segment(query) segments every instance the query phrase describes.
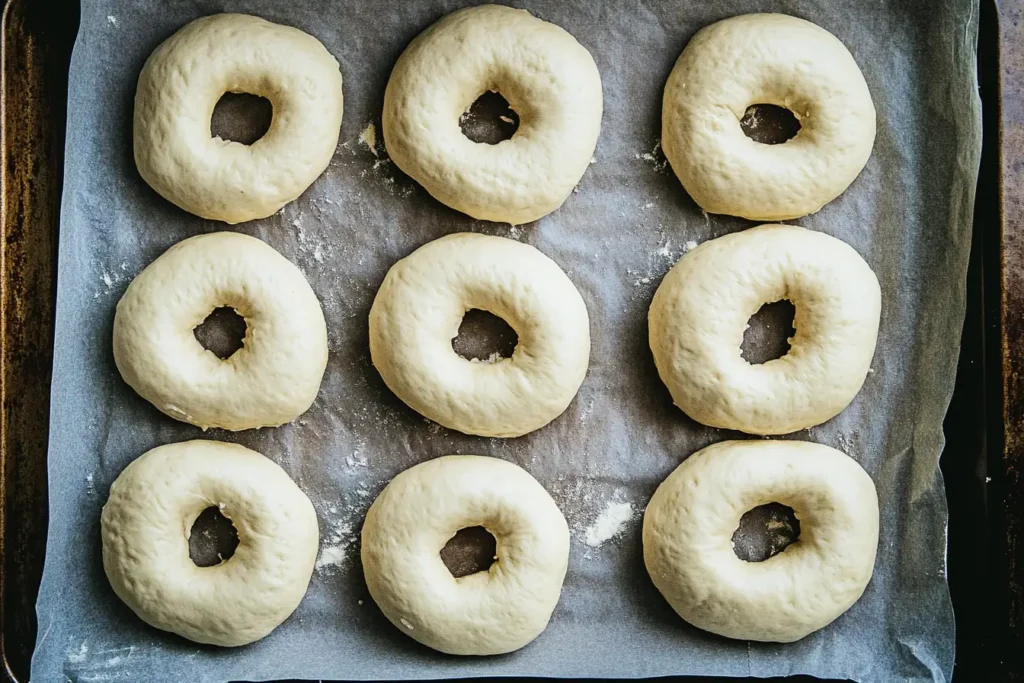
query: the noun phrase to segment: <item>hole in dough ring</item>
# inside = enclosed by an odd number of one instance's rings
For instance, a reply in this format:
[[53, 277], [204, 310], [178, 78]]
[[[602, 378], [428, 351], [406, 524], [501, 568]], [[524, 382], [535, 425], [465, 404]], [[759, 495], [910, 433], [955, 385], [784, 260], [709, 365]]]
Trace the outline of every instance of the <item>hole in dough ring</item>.
[[[589, 321], [585, 303], [573, 284], [555, 262], [530, 245], [505, 238], [460, 232], [430, 242], [395, 264], [386, 275], [369, 313], [371, 359], [389, 388], [412, 409], [443, 426], [469, 434], [503, 437], [519, 436], [542, 427], [561, 414], [576, 395], [588, 368], [590, 346]], [[507, 321], [520, 339], [511, 357], [493, 363], [473, 362], [456, 354], [450, 341], [457, 336], [462, 318], [469, 309], [483, 309]]]
[[[525, 646], [544, 630], [557, 603], [568, 563], [569, 537], [568, 525], [552, 498], [532, 476], [516, 465], [495, 458], [476, 456], [446, 456], [422, 463], [400, 473], [388, 484], [370, 507], [361, 534], [361, 558], [370, 594], [385, 615], [400, 630], [425, 645], [448, 654], [485, 655], [507, 653]], [[496, 560], [489, 569], [455, 579], [439, 557], [440, 549], [462, 528], [482, 525], [496, 539]]]
[[[872, 576], [878, 540], [879, 523], [877, 494], [871, 478], [853, 459], [830, 447], [807, 442], [783, 441], [726, 441], [708, 447], [690, 456], [659, 486], [646, 509], [643, 525], [644, 562], [656, 587], [682, 619], [702, 629], [731, 638], [775, 642], [793, 642], [829, 624], [857, 602]], [[745, 562], [737, 557], [730, 541], [744, 512], [773, 501], [791, 507], [800, 521], [801, 537], [782, 552], [762, 562]]]
[[[591, 54], [564, 29], [531, 16], [527, 11], [485, 4], [449, 14], [415, 38], [397, 61], [386, 88], [382, 121], [386, 150], [395, 163], [440, 202], [478, 219], [519, 224], [534, 221], [560, 207], [591, 164], [599, 132], [603, 106], [600, 76]], [[499, 91], [521, 119], [514, 137], [494, 145], [474, 143], [461, 132], [459, 118], [479, 96], [489, 90]]]
[[[851, 402], [865, 381], [875, 349], [881, 305], [879, 282], [868, 265], [852, 247], [828, 235], [789, 225], [764, 225], [705, 242], [682, 257], [667, 274], [655, 294], [649, 312], [650, 344], [660, 376], [670, 391], [675, 404], [694, 419], [706, 425], [764, 435], [789, 433], [830, 420]], [[795, 336], [790, 339], [790, 350], [782, 357], [754, 366], [742, 358], [741, 346], [749, 318], [765, 304], [784, 299], [793, 302]]]
[[[329, 164], [339, 139], [343, 108], [342, 77], [338, 62], [317, 39], [293, 27], [274, 24], [253, 16], [238, 14], [220, 14], [193, 20], [154, 50], [142, 69], [136, 91], [134, 115], [134, 155], [140, 174], [160, 195], [185, 210], [205, 218], [237, 223], [269, 216], [304, 192]], [[273, 116], [268, 133], [251, 145], [211, 137], [212, 110], [225, 92], [256, 94], [272, 102]]]
[[[318, 299], [297, 267], [261, 240], [237, 233], [221, 232], [189, 238], [171, 247], [133, 280], [117, 305], [113, 334], [114, 359], [123, 378], [134, 390], [170, 417], [199, 426], [239, 430], [288, 423], [307, 410], [315, 400], [327, 361], [327, 330]], [[223, 361], [199, 343], [192, 332], [214, 308], [230, 305], [248, 324], [242, 348]]]
[[[304, 595], [314, 567], [319, 537], [316, 513], [309, 499], [277, 464], [256, 452], [235, 444], [198, 440], [155, 447], [128, 465], [113, 483], [100, 519], [104, 568], [114, 592], [146, 623], [197, 642], [225, 646], [240, 646], [265, 637], [294, 611]], [[200, 568], [190, 560], [188, 539], [193, 523], [204, 509], [216, 505], [237, 529], [239, 542], [234, 554], [222, 564]]]
[[[756, 220], [785, 220], [813, 213], [843, 192], [861, 172], [870, 155], [876, 132], [876, 114], [865, 79], [847, 48], [833, 34], [805, 20], [781, 14], [748, 14], [719, 21], [699, 31], [682, 52], [667, 81], [663, 102], [663, 148], [671, 166], [694, 201], [707, 212], [734, 215]], [[748, 138], [739, 126], [748, 105], [769, 104], [788, 108], [800, 122], [799, 134], [783, 144], [765, 145]]]

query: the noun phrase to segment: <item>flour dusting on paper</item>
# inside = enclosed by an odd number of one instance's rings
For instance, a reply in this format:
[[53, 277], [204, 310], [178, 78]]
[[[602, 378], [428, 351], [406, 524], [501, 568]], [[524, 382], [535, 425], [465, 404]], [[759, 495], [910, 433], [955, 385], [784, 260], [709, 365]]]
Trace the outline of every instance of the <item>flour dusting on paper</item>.
[[333, 545], [331, 546], [326, 546], [321, 550], [320, 554], [315, 563], [315, 568], [319, 570], [325, 567], [340, 565], [345, 559], [347, 554], [346, 550], [347, 546]]
[[371, 120], [360, 133], [358, 138], [358, 142], [367, 148], [375, 157], [380, 157], [377, 148], [377, 139], [376, 126]]
[[631, 503], [627, 502], [612, 502], [608, 503], [604, 510], [600, 513], [596, 519], [586, 530], [584, 536], [584, 542], [591, 547], [598, 547], [620, 535], [625, 529], [627, 523], [633, 518], [635, 511]]

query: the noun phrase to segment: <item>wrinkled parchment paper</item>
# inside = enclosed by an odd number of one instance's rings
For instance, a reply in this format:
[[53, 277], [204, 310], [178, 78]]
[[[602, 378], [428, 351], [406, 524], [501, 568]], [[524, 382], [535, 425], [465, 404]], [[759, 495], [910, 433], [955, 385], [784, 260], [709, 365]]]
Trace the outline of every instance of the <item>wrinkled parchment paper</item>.
[[[800, 672], [865, 681], [948, 681], [953, 661], [953, 623], [945, 576], [946, 509], [937, 461], [943, 442], [940, 425], [954, 384], [980, 137], [975, 71], [977, 0], [874, 2], [852, 0], [606, 1], [514, 0], [519, 5], [570, 30], [593, 54], [602, 73], [606, 103], [595, 162], [562, 208], [538, 223], [518, 227], [478, 222], [438, 204], [388, 161], [378, 136], [384, 86], [397, 56], [416, 34], [465, 2], [208, 0], [139, 3], [132, 0], [83, 0], [82, 25], [71, 69], [49, 466], [50, 524], [33, 675], [35, 681], [440, 678], [471, 676], [637, 677], [684, 674], [769, 676]], [[864, 389], [847, 410], [826, 424], [794, 436], [836, 446], [861, 462], [876, 480], [881, 500], [882, 530], [876, 572], [863, 598], [834, 624], [794, 645], [733, 642], [701, 632], [678, 619], [652, 586], [643, 568], [640, 540], [642, 510], [657, 484], [686, 456], [710, 443], [742, 435], [699, 426], [674, 407], [657, 376], [647, 345], [646, 311], [666, 269], [696, 243], [752, 225], [739, 219], [703, 215], [682, 189], [659, 151], [662, 85], [680, 51], [697, 29], [726, 16], [753, 11], [779, 11], [805, 17], [835, 33], [850, 48], [865, 74], [878, 111], [878, 134], [872, 157], [859, 180], [818, 214], [792, 222], [837, 236], [863, 253], [882, 283], [884, 303], [878, 351]], [[337, 57], [345, 75], [345, 114], [341, 142], [329, 169], [302, 197], [274, 216], [232, 228], [262, 238], [300, 266], [323, 303], [329, 331], [331, 359], [316, 405], [293, 425], [237, 434], [201, 430], [166, 418], [122, 383], [111, 357], [111, 328], [115, 304], [134, 275], [169, 246], [190, 235], [229, 228], [179, 211], [144, 185], [132, 161], [131, 122], [135, 81], [150, 50], [189, 20], [218, 11], [249, 12], [311, 32]], [[418, 246], [448, 233], [467, 230], [506, 236], [533, 244], [561, 264], [584, 296], [591, 315], [593, 346], [590, 371], [575, 401], [555, 423], [523, 438], [505, 441], [465, 436], [427, 422], [391, 396], [369, 362], [366, 315], [387, 268]], [[321, 557], [308, 592], [295, 614], [267, 639], [237, 650], [203, 647], [144, 625], [114, 596], [102, 572], [98, 516], [112, 480], [134, 457], [159, 444], [203, 436], [240, 442], [279, 462], [315, 502], [321, 524]], [[358, 561], [358, 534], [365, 510], [390, 477], [416, 463], [448, 453], [476, 453], [508, 459], [527, 468], [554, 495], [573, 531], [570, 567], [561, 600], [546, 633], [517, 654], [482, 659], [444, 657], [414, 643], [385, 621], [367, 594]]]

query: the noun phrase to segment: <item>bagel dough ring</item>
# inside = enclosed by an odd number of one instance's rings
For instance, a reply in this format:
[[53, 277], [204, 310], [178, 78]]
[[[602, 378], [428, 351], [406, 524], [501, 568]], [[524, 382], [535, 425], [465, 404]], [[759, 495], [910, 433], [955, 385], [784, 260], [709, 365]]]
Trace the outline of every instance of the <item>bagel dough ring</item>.
[[[690, 456], [659, 486], [646, 509], [643, 524], [643, 550], [645, 565], [656, 587], [682, 619], [702, 629], [730, 638], [771, 642], [793, 642], [834, 621], [860, 598], [872, 576], [879, 535], [878, 499], [871, 477], [851, 458], [828, 446], [802, 441], [757, 441], [721, 441]], [[735, 555], [731, 539], [744, 512], [775, 501], [792, 508], [800, 523], [799, 539], [763, 562], [746, 562]]]
[[[242, 14], [220, 14], [196, 19], [171, 36], [150, 55], [141, 72], [136, 91], [134, 117], [134, 155], [140, 175], [161, 196], [190, 213], [232, 224], [270, 216], [303, 193], [329, 165], [339, 139], [343, 108], [342, 77], [338, 62], [317, 39], [299, 30]], [[266, 134], [250, 146], [211, 135], [211, 115], [220, 98], [227, 92], [255, 94], [269, 100], [273, 108], [272, 122]]]
[[[701, 208], [710, 213], [735, 215], [754, 220], [778, 221], [815, 213], [843, 192], [856, 179], [870, 156], [876, 132], [876, 116], [868, 86], [848, 49], [830, 32], [808, 21], [781, 14], [748, 14], [719, 21], [699, 31], [685, 48], [669, 76], [664, 93], [662, 141], [666, 157], [687, 192]], [[770, 104], [787, 108], [801, 124], [796, 136], [781, 144], [766, 145], [748, 138], [739, 125], [749, 105]]]
[[[371, 359], [387, 385], [406, 404], [432, 421], [467, 434], [497, 437], [517, 437], [540, 428], [563, 413], [576, 394], [588, 370], [590, 346], [589, 319], [585, 304], [577, 289], [556, 263], [532, 246], [505, 238], [468, 233], [451, 234], [424, 245], [391, 267], [376, 295], [369, 317]], [[472, 309], [485, 310], [505, 320], [519, 336], [513, 356], [492, 362], [469, 361], [451, 348], [465, 313]]]
[[[155, 447], [128, 465], [113, 483], [100, 519], [104, 570], [116, 595], [146, 623], [200, 643], [228, 646], [244, 645], [267, 636], [296, 609], [307, 589], [318, 550], [319, 533], [316, 513], [309, 499], [279, 466], [260, 454], [236, 444], [198, 440]], [[199, 567], [189, 557], [189, 539], [194, 521], [207, 507], [218, 507], [237, 529], [238, 544], [233, 555], [215, 566]]]
[[[879, 328], [881, 297], [878, 281], [868, 264], [846, 243], [824, 234], [789, 225], [764, 225], [705, 242], [682, 257], [665, 277], [654, 296], [649, 313], [650, 344], [659, 374], [671, 393], [674, 403], [693, 419], [710, 426], [763, 435], [789, 433], [825, 422], [841, 412], [859, 392], [869, 371]], [[790, 349], [784, 356], [761, 364], [749, 364], [740, 353], [749, 318], [765, 304], [787, 299], [796, 307]]]
[[[511, 652], [527, 645], [544, 630], [557, 603], [568, 564], [570, 535], [566, 521], [551, 496], [528, 472], [513, 464], [490, 456], [445, 456], [411, 467], [396, 476], [371, 505], [362, 530], [361, 557], [369, 592], [386, 617], [404, 633], [434, 650], [456, 655], [490, 655]], [[483, 526], [496, 540], [495, 562], [487, 570], [454, 579], [438, 553], [461, 528]]]
[[[176, 244], [150, 264], [132, 281], [116, 307], [113, 335], [113, 357], [123, 378], [134, 390], [168, 416], [203, 428], [218, 427], [234, 431], [288, 423], [306, 411], [316, 398], [327, 361], [327, 331], [320, 303], [299, 269], [263, 241], [242, 234], [223, 232], [192, 237]], [[245, 319], [247, 327], [242, 347], [223, 361], [201, 345], [192, 332], [215, 308], [229, 306]]]
[[[386, 150], [395, 164], [443, 204], [478, 219], [519, 224], [535, 221], [558, 208], [572, 192], [591, 162], [598, 137], [603, 107], [600, 74], [590, 53], [562, 28], [531, 16], [527, 11], [494, 5], [481, 5], [448, 14], [413, 40], [397, 61], [386, 87], [382, 123]], [[521, 118], [514, 136], [495, 145], [472, 142], [460, 129], [460, 117], [486, 91], [498, 91]]]

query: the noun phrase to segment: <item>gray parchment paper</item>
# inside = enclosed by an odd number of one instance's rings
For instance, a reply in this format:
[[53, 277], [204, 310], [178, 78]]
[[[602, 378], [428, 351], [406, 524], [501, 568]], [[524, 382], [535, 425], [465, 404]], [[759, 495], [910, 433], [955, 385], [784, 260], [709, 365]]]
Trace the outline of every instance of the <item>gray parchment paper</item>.
[[[948, 681], [953, 661], [953, 624], [945, 577], [946, 508], [937, 467], [943, 417], [954, 383], [980, 140], [975, 70], [977, 0], [884, 2], [851, 0], [605, 1], [514, 0], [516, 4], [568, 29], [594, 54], [604, 82], [605, 112], [595, 162], [562, 208], [537, 223], [518, 227], [478, 222], [438, 204], [387, 160], [382, 145], [366, 145], [368, 123], [378, 125], [385, 82], [396, 59], [411, 38], [463, 1], [277, 2], [270, 0], [85, 0], [71, 74], [49, 466], [51, 515], [33, 672], [35, 681], [212, 681], [287, 678], [389, 679], [505, 675], [568, 677], [639, 677], [680, 674], [769, 676], [800, 672], [865, 681]], [[852, 51], [865, 74], [878, 111], [878, 136], [867, 169], [840, 198], [798, 223], [852, 243], [878, 273], [884, 297], [880, 342], [865, 388], [846, 411], [826, 424], [794, 436], [836, 446], [861, 462], [878, 483], [883, 530], [874, 578], [862, 599], [833, 625], [793, 645], [749, 644], [711, 636], [682, 623], [661, 599], [644, 572], [640, 543], [641, 512], [656, 486], [683, 458], [709, 443], [743, 436], [698, 425], [674, 408], [654, 369], [647, 345], [646, 311], [666, 269], [696, 243], [753, 225], [742, 220], [701, 214], [667, 166], [659, 150], [661, 90], [675, 59], [697, 29], [723, 17], [753, 11], [780, 11], [808, 18], [836, 34]], [[324, 305], [332, 355], [317, 402], [291, 426], [235, 434], [201, 431], [163, 416], [123, 384], [111, 359], [111, 327], [115, 304], [132, 277], [169, 246], [191, 235], [228, 228], [179, 211], [148, 188], [134, 169], [131, 141], [132, 100], [138, 73], [151, 50], [190, 19], [220, 11], [244, 11], [302, 28], [322, 40], [343, 66], [345, 115], [340, 146], [328, 170], [301, 198], [272, 217], [233, 228], [260, 237], [301, 266]], [[465, 436], [427, 422], [392, 397], [369, 362], [366, 315], [389, 265], [432, 239], [464, 229], [529, 241], [561, 264], [580, 290], [590, 310], [593, 342], [590, 371], [575, 401], [555, 423], [523, 438], [504, 441]], [[203, 436], [240, 442], [278, 461], [310, 496], [320, 514], [322, 555], [307, 595], [293, 616], [264, 641], [239, 649], [206, 648], [145, 626], [111, 593], [100, 562], [99, 513], [113, 479], [131, 459], [159, 444]], [[548, 630], [529, 647], [511, 655], [484, 659], [443, 657], [414, 643], [388, 624], [367, 596], [358, 561], [358, 534], [366, 508], [390, 478], [413, 464], [448, 453], [476, 453], [508, 459], [527, 468], [554, 496], [573, 528], [571, 561], [562, 597]]]

